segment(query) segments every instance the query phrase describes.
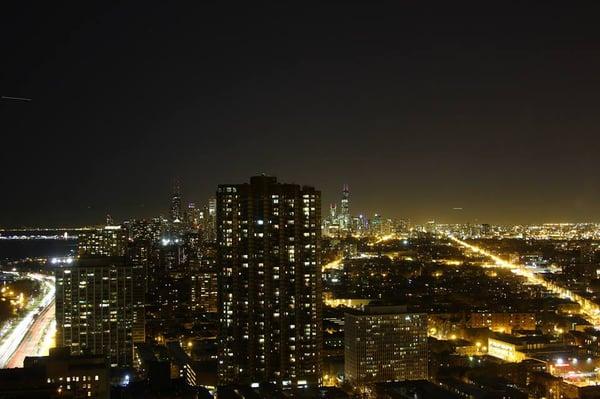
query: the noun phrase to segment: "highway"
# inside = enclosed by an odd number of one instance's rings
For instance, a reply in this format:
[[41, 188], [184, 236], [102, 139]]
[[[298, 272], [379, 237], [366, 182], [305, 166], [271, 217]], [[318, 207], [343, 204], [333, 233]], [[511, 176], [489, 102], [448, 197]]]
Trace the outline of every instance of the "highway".
[[21, 342], [5, 366], [6, 368], [23, 367], [23, 363], [26, 356], [38, 356], [47, 355], [48, 349], [46, 345], [47, 340], [45, 338], [47, 334], [52, 332], [51, 331], [54, 327], [55, 312], [54, 301], [44, 309], [34, 321], [23, 338]]
[[18, 320], [14, 328], [4, 336], [0, 342], [0, 368], [13, 367], [22, 367], [25, 356], [34, 356], [42, 354], [46, 354], [48, 340], [44, 339], [46, 334], [50, 333], [54, 322], [54, 308], [55, 286], [53, 278], [42, 274], [30, 273], [27, 277], [42, 282], [46, 287], [45, 294], [36, 308], [31, 310]]
[[545, 279], [540, 275], [527, 268], [523, 265], [511, 263], [484, 249], [468, 243], [453, 236], [448, 236], [453, 242], [473, 252], [489, 258], [495, 262], [496, 266], [509, 269], [515, 274], [526, 278], [530, 283], [542, 286], [551, 292], [561, 297], [577, 303], [581, 306], [581, 316], [594, 325], [596, 329], [600, 329], [600, 309], [599, 305], [586, 298], [579, 295], [566, 288]]

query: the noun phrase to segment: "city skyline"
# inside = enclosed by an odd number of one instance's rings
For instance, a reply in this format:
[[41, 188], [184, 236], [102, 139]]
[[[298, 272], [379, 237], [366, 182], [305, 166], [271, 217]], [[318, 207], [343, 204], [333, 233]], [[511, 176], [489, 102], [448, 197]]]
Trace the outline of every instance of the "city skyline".
[[[417, 217], [412, 217], [410, 213], [391, 210], [391, 213], [384, 213], [380, 210], [385, 208], [375, 205], [372, 211], [367, 211], [361, 204], [372, 202], [368, 199], [358, 196], [350, 189], [348, 184], [342, 184], [337, 193], [328, 193], [322, 196], [328, 200], [322, 210], [322, 216], [327, 217], [331, 207], [336, 207], [338, 212], [343, 208], [344, 189], [350, 190], [352, 206], [349, 212], [349, 217], [360, 217], [369, 220], [376, 216], [385, 219], [401, 220], [415, 226], [421, 226], [431, 222], [442, 224], [489, 224], [499, 226], [531, 226], [547, 224], [555, 224], [600, 223], [600, 218], [591, 218], [584, 216], [572, 218], [560, 216], [554, 216], [547, 219], [528, 216], [520, 217], [513, 216], [506, 218], [487, 218], [477, 216], [477, 211], [458, 206], [447, 209], [440, 209], [430, 214], [421, 214]], [[0, 225], [0, 230], [39, 229], [70, 228], [74, 229], [105, 225], [109, 221], [117, 224], [138, 219], [151, 219], [157, 217], [161, 217], [171, 220], [173, 211], [171, 202], [174, 194], [172, 191], [166, 192], [156, 210], [150, 211], [143, 204], [137, 212], [127, 213], [120, 212], [114, 213], [112, 209], [101, 210], [90, 207], [83, 212], [88, 215], [82, 223], [65, 223], [57, 221], [46, 224], [33, 224], [19, 223]], [[181, 189], [177, 196], [182, 213], [188, 205], [197, 207], [208, 206], [210, 201], [215, 199], [216, 191], [203, 198], [188, 196]], [[262, 176], [276, 176], [278, 175], [262, 173]], [[528, 213], [526, 208], [522, 208], [523, 213]], [[48, 220], [58, 220], [56, 217]], [[418, 211], [412, 215], [419, 215]]]
[[435, 6], [384, 4], [375, 8], [352, 2], [341, 7], [329, 2], [299, 11], [290, 6], [249, 6], [232, 9], [217, 5], [143, 5], [38, 5], [35, 13], [22, 4], [11, 4], [1, 17], [3, 63], [0, 78], [0, 118], [7, 151], [0, 161], [3, 187], [10, 187], [10, 194], [0, 197], [0, 226], [88, 225], [100, 222], [108, 212], [118, 220], [162, 214], [173, 176], [180, 176], [184, 195], [197, 201], [214, 195], [216, 185], [263, 172], [293, 182], [309, 183], [323, 191], [323, 205], [338, 200], [341, 185], [348, 184], [354, 194], [354, 211], [420, 221], [514, 223], [600, 220], [600, 187], [597, 177], [599, 135], [595, 134], [599, 59], [594, 50], [599, 38], [593, 9], [583, 2], [566, 7], [560, 2], [547, 2], [543, 5], [506, 3], [498, 7], [439, 4]]
[[597, 2], [532, 1], [472, 2], [158, 2], [6, 2], [0, 13], [0, 129], [3, 147], [0, 163], [0, 398], [183, 399], [600, 399], [600, 137], [599, 133], [600, 56]]
[[[274, 176], [258, 175], [236, 184], [219, 184], [216, 198], [187, 207], [179, 180], [173, 182], [167, 217], [118, 221], [107, 215], [104, 226], [0, 235], [5, 252], [0, 260], [0, 353], [0, 391], [19, 398], [43, 391], [48, 398], [72, 395], [106, 399], [130, 394], [132, 398], [171, 397], [176, 392], [204, 398], [238, 399], [242, 397], [271, 398], [380, 399], [406, 391], [422, 392], [422, 398], [490, 397], [581, 399], [600, 395], [600, 265], [600, 223], [505, 226], [490, 224], [447, 224], [431, 222], [416, 226], [375, 215], [368, 219], [352, 214], [352, 190], [343, 184], [339, 204], [322, 217], [321, 191], [306, 184], [289, 184]], [[25, 256], [6, 257], [20, 247], [26, 247]]]
[[147, 2], [7, 2], [0, 13], [0, 129], [3, 146], [0, 169], [0, 398], [183, 399], [600, 399], [600, 144], [599, 5], [591, 2], [364, 2]]

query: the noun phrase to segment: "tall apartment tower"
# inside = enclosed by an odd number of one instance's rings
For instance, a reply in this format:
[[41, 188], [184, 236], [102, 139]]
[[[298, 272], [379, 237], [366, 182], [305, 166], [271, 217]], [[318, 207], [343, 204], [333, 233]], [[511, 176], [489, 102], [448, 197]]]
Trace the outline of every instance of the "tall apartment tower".
[[208, 243], [213, 244], [216, 240], [216, 198], [210, 198], [204, 212], [203, 212], [200, 229], [201, 227], [202, 240], [204, 243]]
[[56, 346], [69, 348], [72, 355], [88, 354], [105, 356], [112, 367], [132, 366], [134, 342], [144, 340], [144, 322], [143, 291], [137, 288], [133, 280], [139, 279], [139, 273], [131, 263], [126, 263], [123, 257], [105, 257], [101, 258], [81, 258], [73, 264], [56, 270], [56, 321], [57, 325]]
[[190, 271], [191, 275], [190, 305], [190, 309], [194, 315], [202, 314], [207, 312], [215, 314], [218, 310], [218, 274], [216, 266], [216, 253], [214, 245], [205, 245], [202, 250], [202, 253], [199, 259], [191, 264]]
[[215, 217], [216, 215], [216, 210], [217, 204], [216, 206], [217, 200], [214, 198], [209, 198], [208, 203], [208, 215], [212, 217]]
[[344, 357], [345, 378], [351, 383], [358, 386], [371, 383], [393, 381], [427, 379], [428, 373], [427, 338], [427, 314], [406, 313], [406, 307], [400, 306], [373, 306], [366, 307], [361, 310], [350, 310], [345, 315], [345, 352]]
[[219, 362], [218, 367], [219, 385], [237, 383], [272, 382], [285, 389], [319, 384], [321, 380], [321, 279], [319, 242], [320, 234], [320, 192], [311, 187], [278, 183], [274, 176], [251, 177], [249, 184], [218, 185], [217, 194], [217, 268], [219, 272]]
[[107, 225], [103, 227], [80, 232], [78, 240], [78, 255], [85, 257], [108, 256], [123, 256], [126, 250], [126, 246], [128, 239], [128, 232], [120, 226]]

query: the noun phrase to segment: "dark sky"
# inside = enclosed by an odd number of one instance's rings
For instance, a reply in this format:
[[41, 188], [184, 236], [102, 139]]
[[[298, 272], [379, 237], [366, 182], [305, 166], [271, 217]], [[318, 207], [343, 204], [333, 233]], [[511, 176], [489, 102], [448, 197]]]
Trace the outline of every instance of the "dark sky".
[[266, 172], [285, 181], [314, 185], [323, 191], [323, 207], [337, 199], [343, 183], [351, 185], [353, 212], [377, 212], [418, 222], [426, 220], [488, 222], [600, 221], [600, 30], [595, 2], [448, 2], [333, 3], [242, 6], [230, 1], [212, 5], [201, 2], [71, 2], [67, 5], [18, 1], [0, 8], [0, 95], [32, 98], [31, 102], [0, 101], [1, 167], [0, 226], [69, 225], [100, 223], [108, 211], [118, 219], [166, 213], [172, 178], [179, 175], [185, 199], [203, 203], [219, 183], [244, 182], [250, 175]]

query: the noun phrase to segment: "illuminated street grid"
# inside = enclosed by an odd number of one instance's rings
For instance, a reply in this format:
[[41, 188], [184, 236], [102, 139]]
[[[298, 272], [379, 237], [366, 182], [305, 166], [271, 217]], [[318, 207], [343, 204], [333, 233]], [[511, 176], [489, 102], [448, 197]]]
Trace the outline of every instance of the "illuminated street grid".
[[494, 254], [480, 247], [468, 243], [453, 236], [448, 236], [452, 241], [469, 250], [474, 253], [482, 255], [489, 258], [494, 261], [497, 267], [509, 269], [515, 274], [526, 278], [528, 282], [542, 286], [551, 292], [561, 297], [578, 303], [581, 307], [582, 316], [597, 328], [600, 328], [600, 307], [595, 303], [553, 282], [549, 281], [522, 265], [509, 262]]

